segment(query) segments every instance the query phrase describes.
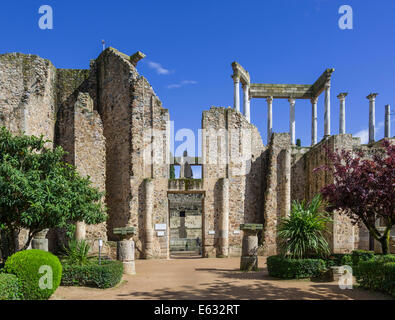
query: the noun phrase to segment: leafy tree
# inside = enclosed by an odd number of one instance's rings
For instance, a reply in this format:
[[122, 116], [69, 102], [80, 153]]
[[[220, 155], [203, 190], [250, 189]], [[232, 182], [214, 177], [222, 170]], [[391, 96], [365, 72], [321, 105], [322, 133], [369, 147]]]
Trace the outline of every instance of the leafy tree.
[[88, 224], [95, 224], [105, 221], [106, 217], [105, 208], [101, 200], [104, 195], [91, 185], [90, 178], [81, 177], [74, 167], [62, 161], [65, 153], [60, 146], [52, 150], [44, 146], [49, 141], [32, 136], [14, 136], [5, 128], [0, 128], [0, 227], [13, 237], [17, 236], [22, 229], [29, 229], [28, 237], [23, 249], [27, 249], [34, 235], [45, 229], [52, 228], [64, 228], [70, 232], [77, 221], [84, 221]]
[[[322, 189], [323, 196], [327, 199], [330, 204], [329, 210], [340, 210], [339, 214], [345, 214], [350, 217], [354, 224], [364, 224], [375, 239], [380, 242], [383, 254], [389, 254], [389, 242], [391, 229], [395, 222], [395, 146], [385, 139], [383, 143], [384, 148], [380, 152], [380, 148], [370, 157], [364, 152], [353, 153], [345, 150], [337, 150], [334, 152], [327, 150], [327, 155], [331, 163], [315, 170], [325, 170], [331, 173], [335, 182], [327, 186]], [[379, 219], [385, 226], [385, 230], [381, 233], [376, 226], [376, 221]]]
[[170, 167], [170, 179], [175, 179], [175, 168], [173, 164], [171, 164]]
[[329, 246], [324, 237], [324, 232], [327, 226], [327, 223], [331, 221], [326, 212], [322, 212], [320, 209], [322, 206], [322, 199], [320, 195], [316, 195], [310, 203], [303, 201], [301, 202], [293, 201], [290, 216], [282, 219], [279, 230], [279, 240], [282, 255], [294, 258], [301, 259], [316, 255], [322, 256], [326, 256], [330, 254]]

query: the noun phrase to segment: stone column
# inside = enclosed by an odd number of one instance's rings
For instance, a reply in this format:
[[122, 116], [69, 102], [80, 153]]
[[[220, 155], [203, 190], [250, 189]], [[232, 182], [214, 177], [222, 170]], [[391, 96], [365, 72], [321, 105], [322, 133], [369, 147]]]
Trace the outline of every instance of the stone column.
[[258, 254], [257, 256], [259, 246], [258, 243], [258, 239], [257, 235], [258, 231], [263, 229], [263, 224], [242, 224], [239, 228], [243, 231], [242, 248], [242, 253], [240, 265], [240, 271], [258, 271]]
[[77, 221], [79, 222], [76, 222], [75, 239], [81, 241], [86, 239], [86, 227], [85, 222], [81, 221]]
[[268, 97], [267, 100], [267, 108], [268, 106], [267, 113], [267, 145], [271, 144], [270, 143], [272, 132], [273, 126], [272, 111], [272, 107], [273, 97]]
[[249, 123], [250, 121], [250, 105], [249, 88], [249, 84], [243, 84], [243, 94], [244, 100], [243, 109], [244, 107], [243, 113]]
[[117, 242], [117, 260], [122, 261], [124, 269], [124, 274], [126, 274], [131, 275], [136, 274], [135, 267], [135, 257], [134, 259], [135, 251], [135, 246], [134, 242], [130, 237]]
[[325, 103], [324, 122], [324, 136], [326, 137], [330, 136], [331, 133], [330, 128], [330, 89], [331, 85], [328, 81], [325, 85]]
[[239, 113], [240, 111], [240, 77], [233, 75], [234, 85], [234, 107]]
[[224, 178], [220, 180], [222, 189], [221, 196], [221, 204], [219, 216], [219, 257], [229, 257], [229, 179]]
[[385, 138], [390, 138], [391, 136], [391, 112], [390, 114], [391, 109], [390, 105], [386, 105], [385, 108]]
[[145, 214], [144, 218], [145, 236], [145, 250], [144, 255], [147, 260], [153, 257], [153, 250], [154, 232], [152, 222], [153, 211], [154, 195], [154, 182], [150, 179], [145, 179]]
[[376, 93], [372, 93], [367, 96], [367, 99], [369, 99], [369, 143], [374, 143], [375, 141], [375, 99], [378, 94]]
[[295, 145], [295, 99], [293, 98], [289, 98], [288, 100], [290, 104], [290, 112], [289, 125], [289, 129], [291, 141], [292, 146], [293, 145]]
[[49, 229], [45, 229], [40, 232], [36, 234], [32, 240], [31, 245], [32, 249], [37, 249], [45, 251], [48, 251], [48, 239], [46, 238], [47, 232], [48, 234]]
[[318, 97], [314, 97], [311, 99], [312, 107], [312, 115], [311, 134], [311, 144], [312, 146], [316, 144], [317, 144], [317, 109]]
[[284, 205], [283, 209], [284, 211], [280, 213], [282, 217], [286, 217], [290, 215], [291, 207], [291, 148], [284, 149], [283, 170], [283, 202], [284, 200], [283, 207]]
[[346, 133], [345, 130], [346, 125], [345, 120], [345, 99], [348, 94], [349, 93], [340, 93], [337, 97], [340, 101], [339, 121], [339, 134], [344, 134]]

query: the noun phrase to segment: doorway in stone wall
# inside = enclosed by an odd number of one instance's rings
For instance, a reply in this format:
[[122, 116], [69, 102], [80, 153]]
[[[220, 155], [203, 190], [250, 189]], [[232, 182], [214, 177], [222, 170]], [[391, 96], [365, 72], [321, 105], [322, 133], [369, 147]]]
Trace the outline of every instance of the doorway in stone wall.
[[202, 257], [203, 230], [203, 204], [204, 198], [202, 193], [195, 193], [175, 192], [168, 194], [169, 206], [169, 245], [170, 257], [175, 259], [186, 258], [197, 258]]

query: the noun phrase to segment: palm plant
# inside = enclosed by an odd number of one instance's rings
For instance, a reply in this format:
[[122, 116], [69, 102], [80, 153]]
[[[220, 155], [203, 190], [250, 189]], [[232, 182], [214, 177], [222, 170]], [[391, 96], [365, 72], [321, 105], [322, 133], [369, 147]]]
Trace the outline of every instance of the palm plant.
[[282, 255], [292, 258], [302, 259], [311, 256], [326, 256], [330, 254], [330, 251], [328, 243], [325, 239], [323, 234], [326, 229], [327, 223], [332, 221], [326, 212], [319, 209], [322, 207], [322, 200], [321, 195], [316, 195], [310, 203], [304, 202], [293, 201], [290, 216], [282, 219], [278, 233], [281, 252]]
[[68, 247], [64, 247], [64, 250], [66, 254], [65, 261], [67, 264], [74, 265], [81, 265], [79, 266], [87, 265], [89, 261], [88, 260], [88, 254], [90, 249], [90, 245], [84, 240], [79, 240], [73, 239], [68, 242]]

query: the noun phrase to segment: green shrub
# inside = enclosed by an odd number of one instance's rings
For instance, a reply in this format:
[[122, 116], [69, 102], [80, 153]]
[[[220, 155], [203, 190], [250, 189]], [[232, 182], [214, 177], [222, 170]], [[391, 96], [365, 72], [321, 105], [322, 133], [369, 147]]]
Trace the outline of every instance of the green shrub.
[[11, 274], [1, 274], [0, 272], [0, 300], [20, 300], [21, 298], [21, 284], [19, 280], [15, 275]]
[[391, 262], [395, 262], [395, 254], [389, 254], [387, 255], [375, 255], [374, 257], [374, 261], [380, 262], [383, 263]]
[[91, 286], [101, 288], [108, 288], [113, 287], [121, 281], [123, 273], [123, 266], [122, 262], [118, 261], [102, 261], [102, 264], [94, 263], [82, 266], [65, 264], [63, 266], [63, 274], [61, 283], [65, 286]]
[[332, 255], [325, 259], [324, 260], [327, 268], [329, 268], [335, 266], [340, 266], [347, 265], [352, 266], [352, 258], [351, 254], [332, 254]]
[[373, 259], [374, 259], [374, 252], [372, 251], [358, 250], [354, 250], [352, 253], [352, 260], [353, 266], [357, 266], [361, 261], [369, 261]]
[[90, 248], [89, 244], [84, 240], [77, 240], [73, 239], [68, 242], [68, 247], [64, 247], [64, 250], [66, 254], [65, 259], [66, 263], [69, 265], [80, 265], [80, 266], [89, 264], [88, 263], [88, 255]]
[[341, 261], [340, 265], [345, 265], [352, 266], [353, 264], [352, 255], [350, 254], [344, 254], [342, 258], [341, 257]]
[[324, 260], [320, 259], [295, 259], [285, 258], [281, 256], [271, 256], [267, 258], [267, 263], [268, 271], [270, 276], [279, 278], [288, 279], [297, 279], [302, 278], [315, 277], [321, 275], [326, 269]]
[[381, 291], [389, 294], [395, 297], [395, 262], [389, 262], [383, 263], [384, 260], [378, 261], [374, 261], [361, 261], [356, 268], [354, 266], [354, 275], [359, 286], [365, 288], [372, 290]]
[[[5, 264], [4, 270], [6, 273], [15, 274], [21, 282], [23, 299], [28, 300], [46, 300], [54, 293], [58, 286], [59, 286], [62, 274], [62, 267], [58, 258], [54, 255], [48, 252], [35, 249], [18, 252], [8, 258]], [[44, 269], [40, 270], [41, 266], [49, 266], [52, 270], [52, 287], [50, 282], [46, 281], [45, 276], [50, 276], [50, 272]], [[44, 285], [44, 289], [40, 289], [40, 285]], [[50, 288], [46, 288], [46, 286], [50, 286]]]
[[307, 258], [318, 255], [318, 256], [323, 257], [329, 256], [330, 252], [329, 246], [323, 234], [327, 228], [327, 223], [331, 221], [326, 212], [319, 211], [322, 206], [322, 200], [320, 195], [316, 195], [310, 203], [304, 201], [300, 202], [294, 201], [292, 204], [292, 208], [290, 216], [283, 219], [282, 218], [278, 234], [281, 253], [282, 255], [298, 259]]

